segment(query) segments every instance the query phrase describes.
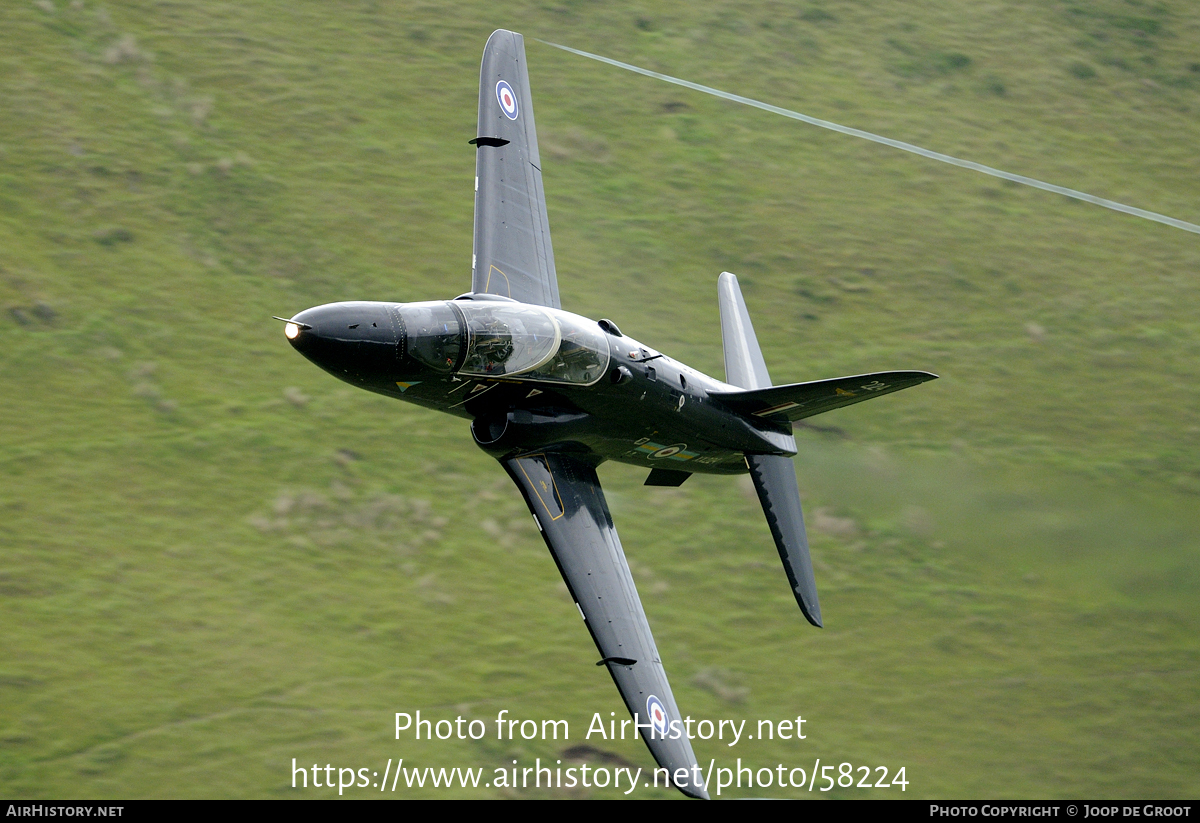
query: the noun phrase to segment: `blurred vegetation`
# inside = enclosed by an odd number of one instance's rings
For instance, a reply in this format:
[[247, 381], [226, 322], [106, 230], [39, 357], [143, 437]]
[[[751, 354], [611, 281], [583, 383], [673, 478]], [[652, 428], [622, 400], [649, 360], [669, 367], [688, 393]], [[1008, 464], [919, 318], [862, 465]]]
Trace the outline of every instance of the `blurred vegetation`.
[[[739, 274], [774, 379], [783, 382], [894, 368], [931, 369], [941, 381], [832, 414], [799, 431], [799, 467], [827, 630], [809, 630], [793, 603], [752, 490], [744, 481], [697, 477], [680, 489], [646, 489], [631, 468], [602, 468], [611, 505], [681, 708], [696, 718], [806, 719], [807, 741], [695, 742], [701, 761], [906, 767], [909, 797], [1195, 797], [1200, 791], [1200, 549], [1199, 240], [1195, 235], [966, 172], [618, 71], [538, 44], [554, 41], [1179, 218], [1200, 220], [1200, 14], [1184, 0], [1056, 0], [1048, 3], [704, 2], [649, 9], [630, 3], [223, 2], [16, 0], [0, 4], [0, 678], [0, 794], [12, 797], [290, 797], [292, 757], [302, 764], [494, 766], [564, 757], [564, 742], [396, 742], [391, 715], [568, 718], [578, 743], [593, 713], [623, 710], [518, 494], [459, 422], [340, 385], [293, 353], [270, 316], [340, 299], [421, 300], [469, 289], [476, 97], [481, 46], [496, 27], [525, 33], [564, 309], [614, 319], [625, 332], [719, 377], [722, 370], [714, 279], [722, 269]], [[587, 744], [649, 769], [643, 743], [592, 741]]]

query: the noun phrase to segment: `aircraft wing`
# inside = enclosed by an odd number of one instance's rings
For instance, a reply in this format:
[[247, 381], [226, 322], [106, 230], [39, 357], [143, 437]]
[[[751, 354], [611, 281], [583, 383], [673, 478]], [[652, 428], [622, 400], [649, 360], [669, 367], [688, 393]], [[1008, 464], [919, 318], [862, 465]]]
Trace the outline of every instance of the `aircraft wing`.
[[509, 30], [494, 31], [485, 47], [481, 69], [476, 147], [477, 155], [472, 291], [509, 297], [522, 302], [557, 308], [560, 304], [543, 187], [535, 125], [522, 36]]
[[[501, 461], [523, 494], [600, 653], [601, 663], [606, 666], [635, 721], [666, 731], [667, 737], [643, 727], [638, 730], [658, 764], [669, 771], [672, 784], [689, 796], [708, 799], [700, 773], [603, 494], [593, 463], [583, 455], [548, 451]], [[689, 774], [687, 780], [675, 780], [678, 768]], [[671, 739], [673, 728], [678, 729], [678, 739]]]
[[937, 378], [935, 374], [919, 371], [883, 372], [733, 392], [709, 392], [712, 397], [735, 411], [778, 422], [799, 420], [901, 390]]

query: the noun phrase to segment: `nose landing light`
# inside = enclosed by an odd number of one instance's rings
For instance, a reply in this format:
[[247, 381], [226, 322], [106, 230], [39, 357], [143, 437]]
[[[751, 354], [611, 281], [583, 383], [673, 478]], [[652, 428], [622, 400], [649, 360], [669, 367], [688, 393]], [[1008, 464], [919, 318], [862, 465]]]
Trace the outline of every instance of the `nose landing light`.
[[279, 320], [285, 323], [285, 336], [290, 340], [294, 340], [299, 334], [301, 330], [310, 330], [312, 326], [289, 319], [275, 316], [271, 319]]

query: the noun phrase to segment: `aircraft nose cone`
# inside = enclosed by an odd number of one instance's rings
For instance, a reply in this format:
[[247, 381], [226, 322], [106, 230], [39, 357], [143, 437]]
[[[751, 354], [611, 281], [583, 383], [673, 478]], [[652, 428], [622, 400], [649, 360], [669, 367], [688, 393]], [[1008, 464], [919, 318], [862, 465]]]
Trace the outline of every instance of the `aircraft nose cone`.
[[386, 381], [397, 368], [397, 336], [388, 303], [347, 302], [322, 305], [302, 311], [285, 324], [284, 334], [294, 348], [312, 362], [337, 377], [359, 385]]

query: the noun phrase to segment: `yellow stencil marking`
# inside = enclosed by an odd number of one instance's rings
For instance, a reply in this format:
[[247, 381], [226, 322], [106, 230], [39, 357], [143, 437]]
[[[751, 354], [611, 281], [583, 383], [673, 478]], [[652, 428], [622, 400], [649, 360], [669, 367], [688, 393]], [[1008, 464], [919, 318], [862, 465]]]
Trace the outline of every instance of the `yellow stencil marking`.
[[[520, 468], [552, 521], [561, 518], [565, 513], [562, 499], [550, 470], [544, 454], [536, 455], [529, 455], [517, 461]], [[550, 484], [542, 480], [535, 483], [525, 470], [524, 459], [535, 459], [542, 458], [544, 466], [550, 479]], [[552, 497], [557, 503], [558, 515], [553, 514], [554, 509], [549, 506], [538, 489], [539, 484], [548, 497]], [[553, 485], [552, 495], [549, 484]]]
[[490, 283], [493, 273], [498, 274], [505, 279], [506, 285], [506, 292], [505, 296], [511, 297], [511, 285], [506, 274], [493, 265], [489, 269], [488, 278], [485, 284], [484, 293], [490, 293]]

